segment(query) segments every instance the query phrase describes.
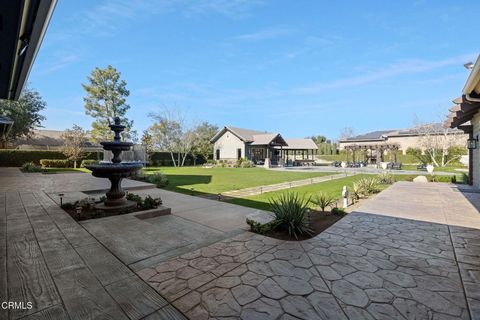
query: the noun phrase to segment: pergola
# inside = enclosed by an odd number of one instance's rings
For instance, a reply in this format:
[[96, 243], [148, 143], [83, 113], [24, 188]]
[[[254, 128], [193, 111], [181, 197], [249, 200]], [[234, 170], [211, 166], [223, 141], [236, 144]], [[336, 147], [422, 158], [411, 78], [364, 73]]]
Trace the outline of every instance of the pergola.
[[[449, 109], [450, 114], [444, 124], [445, 128], [457, 128], [463, 131], [467, 134], [469, 134], [469, 141], [475, 139], [473, 133], [473, 126], [471, 121], [475, 115], [479, 112], [480, 108], [480, 102], [476, 101], [469, 101], [465, 94], [453, 100], [454, 105]], [[469, 174], [468, 172], [469, 180], [469, 184], [472, 184], [473, 178], [473, 155], [474, 149], [469, 147]], [[473, 97], [480, 100], [480, 95], [476, 95], [472, 93], [476, 97]]]
[[394, 156], [394, 162], [397, 162], [397, 153], [399, 149], [399, 145], [395, 143], [391, 144], [383, 143], [374, 143], [372, 144], [353, 144], [345, 146], [346, 154], [346, 161], [349, 162], [349, 152], [352, 151], [352, 161], [355, 162], [356, 160], [356, 152], [366, 152], [366, 158], [365, 160], [369, 163], [375, 163], [383, 162], [384, 151], [391, 151]]

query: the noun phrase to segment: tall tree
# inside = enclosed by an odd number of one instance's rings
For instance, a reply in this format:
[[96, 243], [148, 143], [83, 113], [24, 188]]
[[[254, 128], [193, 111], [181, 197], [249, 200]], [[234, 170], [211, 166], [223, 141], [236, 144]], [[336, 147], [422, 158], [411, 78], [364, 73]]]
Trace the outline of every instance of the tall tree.
[[22, 93], [18, 101], [0, 100], [0, 115], [4, 115], [11, 119], [14, 123], [8, 135], [4, 137], [0, 136], [1, 148], [6, 147], [7, 143], [23, 137], [28, 137], [32, 135], [34, 129], [41, 126], [41, 122], [46, 119], [40, 112], [46, 107], [46, 103], [42, 98], [38, 92], [32, 89], [25, 88]]
[[63, 140], [63, 145], [60, 150], [67, 156], [69, 160], [74, 160], [74, 168], [77, 168], [77, 161], [83, 157], [85, 153], [83, 148], [85, 144], [87, 138], [86, 133], [81, 127], [77, 125], [72, 125], [74, 126], [70, 129], [65, 130], [61, 137]]
[[326, 142], [327, 138], [325, 136], [321, 135], [312, 135], [314, 136], [306, 137], [311, 139], [316, 143], [314, 144], [320, 145], [322, 143]]
[[119, 117], [122, 124], [126, 126], [125, 134], [124, 138], [129, 138], [129, 134], [134, 122], [127, 119], [126, 114], [130, 107], [126, 102], [126, 99], [130, 93], [126, 86], [126, 81], [121, 79], [121, 73], [109, 64], [105, 69], [95, 68], [87, 78], [88, 84], [81, 84], [86, 92], [84, 99], [85, 107], [85, 113], [93, 117], [91, 136], [94, 141], [106, 140], [111, 139], [113, 134], [108, 127], [111, 123], [114, 117]]
[[209, 155], [213, 154], [213, 146], [209, 141], [214, 137], [218, 130], [217, 126], [207, 122], [203, 122], [196, 126], [193, 130], [195, 137], [194, 145], [192, 149], [192, 155], [195, 161], [197, 155], [200, 155], [207, 162]]

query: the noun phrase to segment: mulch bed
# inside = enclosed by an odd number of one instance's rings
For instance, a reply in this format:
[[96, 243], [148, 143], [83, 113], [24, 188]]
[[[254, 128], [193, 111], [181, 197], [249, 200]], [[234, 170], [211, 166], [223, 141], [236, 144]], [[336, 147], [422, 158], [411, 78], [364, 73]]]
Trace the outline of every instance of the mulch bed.
[[347, 214], [334, 215], [327, 211], [323, 212], [319, 211], [312, 211], [310, 214], [310, 227], [314, 232], [310, 235], [299, 236], [297, 240], [295, 237], [290, 237], [287, 231], [281, 230], [272, 230], [263, 235], [281, 240], [300, 241], [312, 238], [319, 234], [344, 217]]

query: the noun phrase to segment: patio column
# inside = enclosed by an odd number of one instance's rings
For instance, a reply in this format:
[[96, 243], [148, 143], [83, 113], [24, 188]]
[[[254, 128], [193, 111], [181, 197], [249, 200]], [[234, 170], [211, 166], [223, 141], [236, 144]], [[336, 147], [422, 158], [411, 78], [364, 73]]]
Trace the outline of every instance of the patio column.
[[[473, 184], [473, 149], [469, 148], [468, 151], [469, 160], [468, 173], [468, 184], [471, 185]], [[473, 139], [473, 132], [470, 132], [469, 135], [469, 139]]]

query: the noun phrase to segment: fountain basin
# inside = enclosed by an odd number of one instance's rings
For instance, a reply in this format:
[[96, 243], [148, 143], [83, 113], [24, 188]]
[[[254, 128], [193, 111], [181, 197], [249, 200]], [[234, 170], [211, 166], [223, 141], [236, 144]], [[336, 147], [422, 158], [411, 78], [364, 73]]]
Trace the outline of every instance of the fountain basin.
[[103, 163], [99, 164], [86, 165], [85, 167], [92, 171], [92, 175], [96, 177], [103, 178], [108, 178], [113, 175], [124, 178], [131, 176], [134, 172], [142, 168], [142, 164], [138, 163]]
[[103, 147], [103, 149], [108, 150], [117, 150], [126, 151], [130, 150], [131, 146], [133, 146], [133, 143], [129, 142], [115, 141], [105, 141], [100, 143]]
[[98, 209], [107, 212], [120, 212], [123, 210], [128, 210], [136, 207], [136, 203], [131, 201], [126, 200], [124, 191], [121, 186], [121, 182], [123, 179], [132, 175], [138, 170], [142, 168], [142, 164], [138, 163], [103, 163], [99, 164], [95, 164], [84, 166], [88, 169], [92, 171], [92, 175], [99, 178], [108, 178], [111, 183], [111, 188], [106, 194], [107, 199], [102, 203], [95, 206]]

